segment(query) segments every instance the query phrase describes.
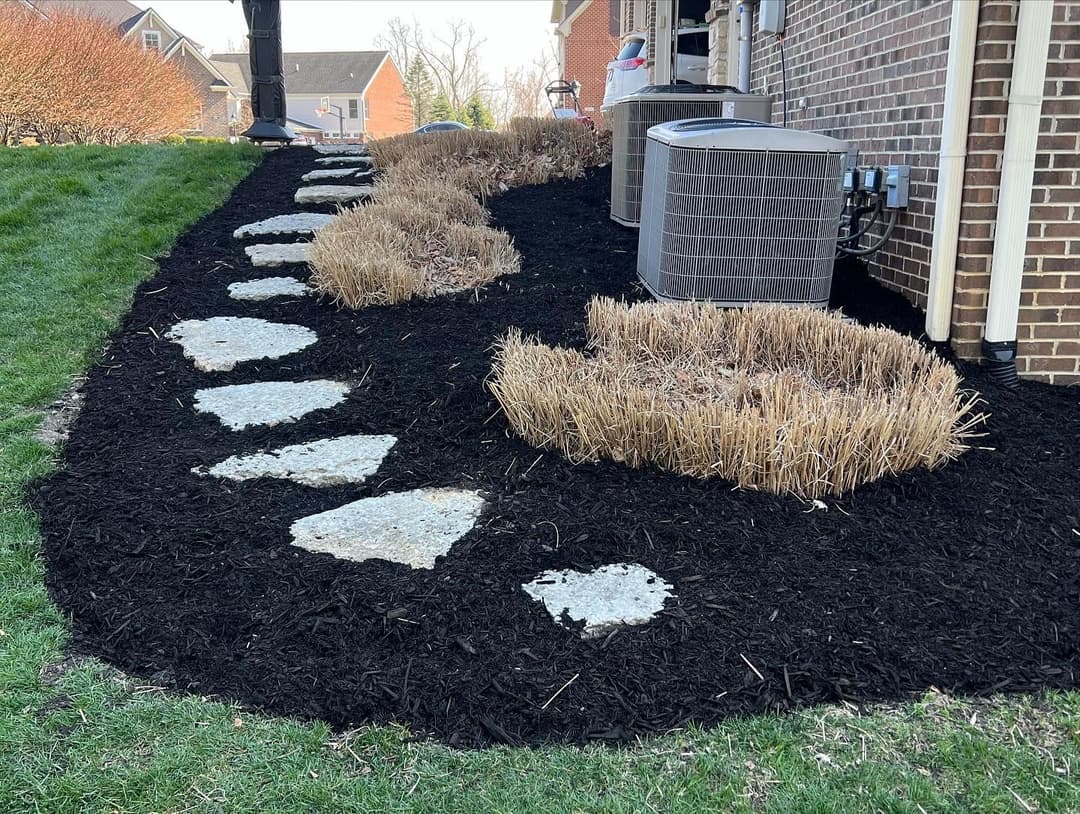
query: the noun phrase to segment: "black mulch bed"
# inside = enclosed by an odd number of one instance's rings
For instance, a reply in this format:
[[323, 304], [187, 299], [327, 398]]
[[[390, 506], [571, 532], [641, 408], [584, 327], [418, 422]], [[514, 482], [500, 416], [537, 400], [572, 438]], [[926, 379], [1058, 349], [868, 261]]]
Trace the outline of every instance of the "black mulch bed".
[[[246, 221], [295, 210], [291, 195], [316, 157], [305, 149], [273, 152], [222, 209], [196, 224], [138, 293], [130, 313], [85, 387], [86, 404], [67, 445], [63, 470], [39, 485], [34, 500], [44, 519], [48, 587], [74, 624], [74, 647], [158, 683], [340, 726], [395, 720], [457, 745], [617, 739], [742, 714], [845, 699], [854, 703], [900, 699], [930, 687], [971, 694], [1077, 686], [1080, 625], [1080, 512], [1078, 391], [1026, 383], [1016, 394], [996, 389], [973, 370], [965, 371], [993, 414], [983, 446], [937, 472], [917, 471], [867, 486], [821, 510], [796, 500], [610, 464], [574, 466], [513, 439], [485, 386], [492, 340], [511, 325], [564, 345], [582, 342], [584, 306], [593, 293], [640, 298], [634, 279], [635, 235], [607, 219], [608, 172], [596, 170], [583, 180], [510, 191], [491, 202], [497, 224], [511, 232], [524, 258], [524, 273], [471, 295], [349, 313], [308, 298], [242, 304], [225, 295], [228, 282], [304, 270], [251, 270], [231, 232]], [[379, 561], [352, 563], [290, 546], [290, 522], [359, 498], [427, 486], [479, 488], [490, 503], [479, 524], [430, 572]], [[545, 570], [640, 562], [673, 584], [678, 596], [654, 622], [589, 642], [558, 626], [518, 587]], [[393, 433], [401, 440], [366, 485], [315, 489], [273, 479], [238, 484], [193, 476], [189, 469], [238, 453], [356, 432]], [[177, 319], [243, 315], [304, 324], [319, 333], [319, 343], [282, 361], [242, 363], [229, 373], [198, 373], [174, 343], [158, 339]], [[345, 404], [287, 425], [234, 432], [191, 408], [195, 389], [213, 385], [308, 377], [362, 379]], [[846, 267], [838, 280], [838, 302], [855, 316], [918, 333], [922, 318], [903, 301]]]

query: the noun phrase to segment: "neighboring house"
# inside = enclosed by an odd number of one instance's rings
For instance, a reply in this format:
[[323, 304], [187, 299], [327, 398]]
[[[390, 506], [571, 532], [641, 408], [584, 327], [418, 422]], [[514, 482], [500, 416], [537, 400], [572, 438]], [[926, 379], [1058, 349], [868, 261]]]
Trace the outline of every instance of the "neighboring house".
[[201, 103], [200, 110], [188, 133], [214, 137], [226, 137], [244, 129], [250, 117], [247, 86], [243, 84], [235, 84], [222, 70], [203, 55], [199, 44], [186, 37], [171, 26], [152, 8], [141, 9], [126, 0], [19, 0], [48, 18], [49, 14], [64, 13], [81, 14], [100, 19], [116, 27], [121, 36], [140, 42], [143, 48], [160, 51], [165, 60], [176, 62], [195, 83]]
[[557, 52], [559, 78], [580, 83], [579, 102], [583, 113], [598, 118], [600, 106], [604, 96], [607, 65], [618, 54], [619, 46], [621, 0], [553, 0], [551, 22], [556, 24]]
[[[408, 132], [413, 129], [412, 105], [399, 70], [387, 51], [361, 51], [357, 52], [324, 52], [284, 53], [283, 58], [287, 110], [290, 118], [321, 129], [322, 138], [347, 139], [378, 138]], [[211, 59], [214, 64], [247, 87], [250, 80], [248, 53], [214, 54]], [[329, 113], [320, 115], [319, 108], [327, 96], [332, 106]]]
[[[958, 119], [962, 172], [958, 243], [954, 256], [947, 238], [934, 242], [935, 220], [942, 211], [942, 231], [949, 221], [938, 182], [953, 3], [946, 0], [847, 0], [803, 0], [788, 2], [783, 54], [786, 59], [790, 127], [821, 132], [850, 142], [859, 152], [862, 165], [911, 164], [911, 203], [882, 251], [866, 259], [871, 274], [924, 309], [932, 289], [939, 318], [928, 323], [931, 340], [948, 340], [961, 358], [976, 359], [983, 355], [982, 340], [1009, 342], [1001, 327], [1016, 318], [1016, 358], [1019, 375], [1066, 385], [1080, 382], [1080, 0], [1022, 0], [1032, 13], [1053, 14], [1048, 53], [1016, 53], [1018, 0], [962, 0], [976, 16], [973, 80], [954, 94], [951, 103], [971, 89], [969, 116]], [[1026, 98], [1009, 98], [1013, 73], [1020, 60], [1038, 63], [1047, 56], [1031, 202], [1000, 199], [1005, 142], [1011, 104], [1025, 104]], [[782, 121], [781, 52], [775, 36], [758, 34], [756, 17], [751, 91], [773, 95], [773, 123]], [[738, 27], [738, 12], [724, 0], [713, 0], [714, 21]], [[988, 307], [993, 279], [998, 302], [1009, 306], [996, 312], [987, 335]], [[1001, 231], [1026, 225], [1027, 241], [999, 241]], [[954, 289], [930, 285], [931, 276], [940, 281], [955, 273]], [[1020, 309], [1014, 311], [1015, 282], [1020, 277]], [[1018, 256], [1006, 262], [1008, 248], [1015, 248]], [[727, 78], [737, 76], [733, 57]], [[720, 32], [715, 39], [726, 44], [729, 38]]]

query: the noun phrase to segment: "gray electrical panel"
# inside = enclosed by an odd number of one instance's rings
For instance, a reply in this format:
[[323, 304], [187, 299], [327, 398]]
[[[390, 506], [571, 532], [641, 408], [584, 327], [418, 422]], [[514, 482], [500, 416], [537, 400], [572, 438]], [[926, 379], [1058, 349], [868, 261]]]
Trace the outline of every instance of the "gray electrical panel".
[[786, 10], [786, 0], [759, 0], [758, 7], [759, 24], [758, 29], [759, 33], [780, 35], [784, 33]]

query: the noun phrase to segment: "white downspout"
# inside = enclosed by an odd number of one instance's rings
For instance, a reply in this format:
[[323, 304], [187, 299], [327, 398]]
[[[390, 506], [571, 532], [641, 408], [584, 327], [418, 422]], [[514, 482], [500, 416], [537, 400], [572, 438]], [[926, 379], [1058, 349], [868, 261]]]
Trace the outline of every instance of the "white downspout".
[[964, 175], [979, 7], [979, 2], [954, 2], [952, 6], [938, 169], [926, 316], [926, 333], [932, 342], [944, 342], [949, 339]]
[[992, 378], [1004, 384], [1014, 386], [1018, 384], [1015, 364], [1017, 329], [1033, 180], [1050, 37], [1055, 3], [1046, 2], [1024, 2], [1020, 4], [1008, 105], [1008, 111], [991, 270], [990, 287], [983, 345], [987, 368]]

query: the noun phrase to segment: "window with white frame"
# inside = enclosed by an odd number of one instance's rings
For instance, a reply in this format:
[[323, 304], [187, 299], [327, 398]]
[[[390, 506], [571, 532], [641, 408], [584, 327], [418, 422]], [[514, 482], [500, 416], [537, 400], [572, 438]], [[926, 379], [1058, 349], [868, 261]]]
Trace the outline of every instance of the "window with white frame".
[[159, 31], [151, 30], [144, 30], [142, 33], [142, 40], [144, 49], [151, 50], [161, 50], [161, 35]]
[[348, 118], [353, 119], [359, 118], [359, 99], [348, 99]]

